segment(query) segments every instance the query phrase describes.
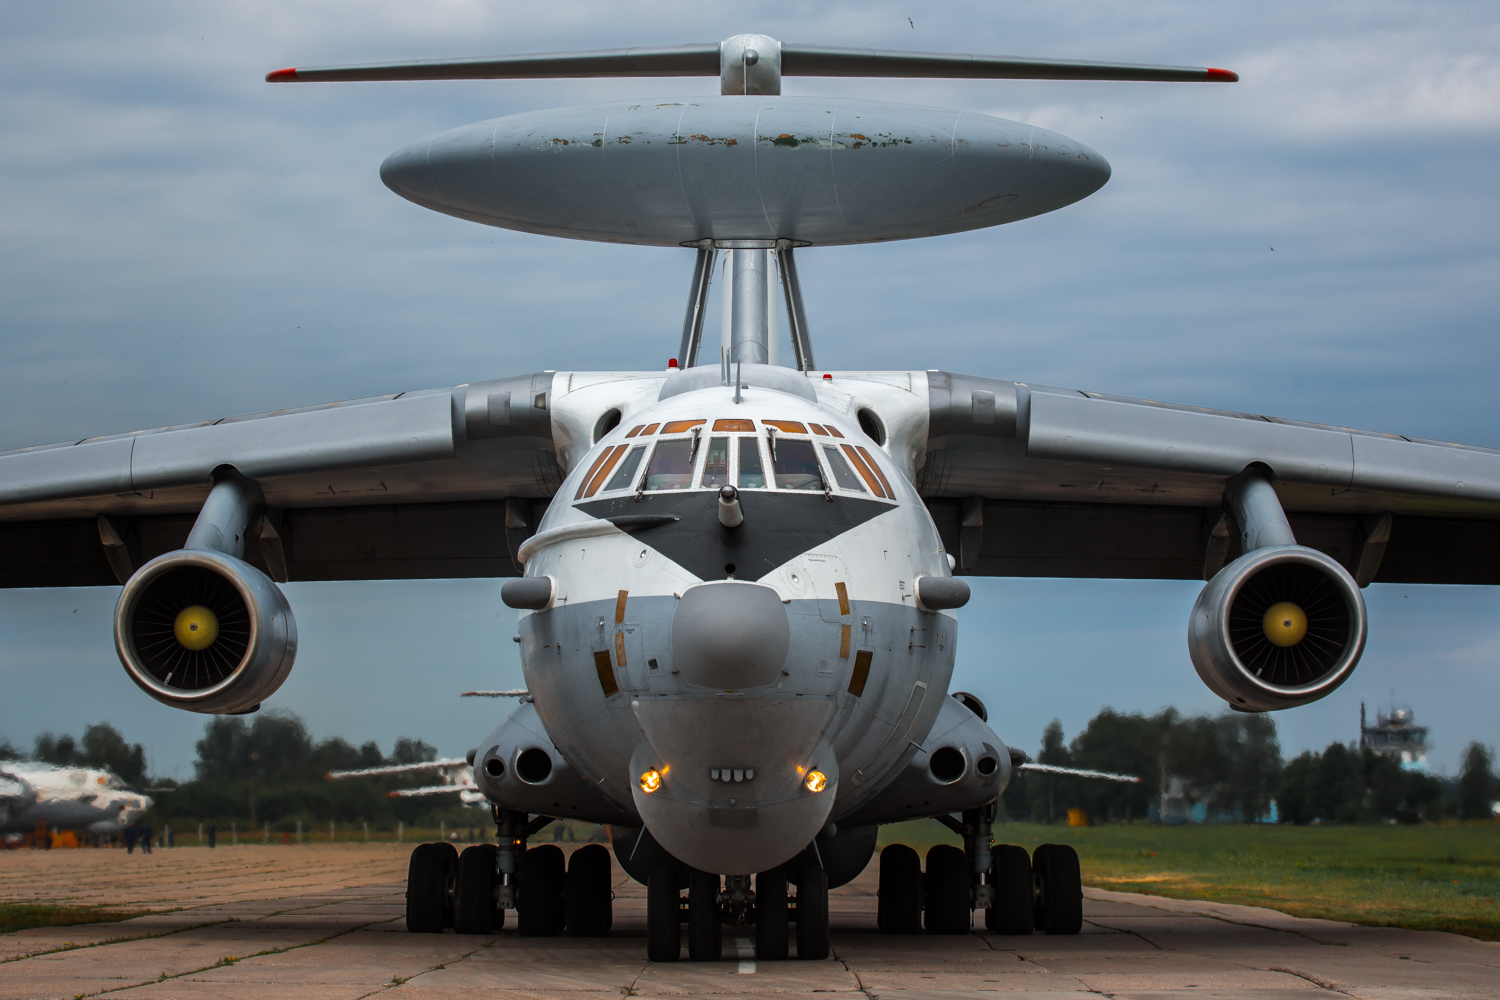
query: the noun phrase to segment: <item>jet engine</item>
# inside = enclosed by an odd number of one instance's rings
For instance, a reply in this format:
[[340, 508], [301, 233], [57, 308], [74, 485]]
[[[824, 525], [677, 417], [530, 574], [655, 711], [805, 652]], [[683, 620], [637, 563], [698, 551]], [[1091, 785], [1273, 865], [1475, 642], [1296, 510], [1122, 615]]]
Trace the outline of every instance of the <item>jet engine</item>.
[[281, 686], [293, 666], [297, 641], [295, 621], [284, 594], [264, 573], [239, 559], [211, 550], [184, 549], [165, 554], [147, 563], [128, 582], [116, 607], [115, 636], [118, 655], [132, 679], [151, 696], [172, 707], [209, 714], [239, 714], [253, 710]]
[[151, 696], [172, 707], [209, 714], [241, 714], [253, 711], [280, 687], [292, 668], [297, 646], [296, 624], [284, 594], [265, 574], [243, 561], [245, 535], [262, 503], [259, 488], [229, 467], [216, 470], [212, 489], [183, 549], [162, 554], [131, 575], [116, 606], [115, 637], [117, 652], [130, 677]]
[[1246, 711], [1266, 711], [1297, 707], [1326, 697], [1349, 677], [1363, 652], [1367, 635], [1366, 609], [1358, 585], [1344, 567], [1326, 554], [1295, 543], [1265, 479], [1254, 475], [1229, 499], [1243, 530], [1247, 553], [1219, 571], [1199, 595], [1190, 616], [1189, 643], [1192, 662], [1203, 681], [1234, 708]]

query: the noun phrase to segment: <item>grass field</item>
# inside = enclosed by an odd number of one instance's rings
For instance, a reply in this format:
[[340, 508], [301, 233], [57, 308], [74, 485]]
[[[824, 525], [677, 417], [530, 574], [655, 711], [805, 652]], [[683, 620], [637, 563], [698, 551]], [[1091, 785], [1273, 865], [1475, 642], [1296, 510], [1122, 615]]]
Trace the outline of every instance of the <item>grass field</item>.
[[38, 927], [67, 926], [82, 924], [120, 921], [151, 912], [144, 910], [129, 910], [99, 909], [94, 907], [23, 903], [0, 902], [0, 934]]
[[[1030, 850], [1045, 842], [1069, 843], [1079, 852], [1085, 886], [1174, 897], [1263, 906], [1298, 916], [1334, 919], [1367, 925], [1448, 931], [1500, 942], [1500, 822], [1404, 826], [1188, 826], [1116, 825], [1082, 828], [1010, 823], [995, 826], [995, 841], [1019, 843]], [[935, 843], [961, 843], [958, 837], [932, 820], [882, 827], [880, 843], [902, 842], [922, 850]]]

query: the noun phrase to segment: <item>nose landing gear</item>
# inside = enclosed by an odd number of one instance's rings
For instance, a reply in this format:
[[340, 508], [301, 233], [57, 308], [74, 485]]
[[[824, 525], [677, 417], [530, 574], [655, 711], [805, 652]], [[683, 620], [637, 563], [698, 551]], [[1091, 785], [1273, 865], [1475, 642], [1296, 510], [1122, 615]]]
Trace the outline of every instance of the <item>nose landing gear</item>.
[[722, 889], [718, 875], [694, 871], [687, 874], [688, 897], [685, 902], [680, 895], [682, 876], [676, 868], [665, 864], [651, 870], [647, 885], [647, 951], [651, 962], [677, 961], [681, 955], [681, 924], [688, 923], [688, 956], [692, 961], [716, 961], [722, 957], [722, 926], [755, 925], [755, 952], [757, 960], [776, 961], [789, 958], [790, 923], [796, 922], [797, 959], [825, 960], [830, 952], [827, 872], [815, 864], [795, 870], [796, 900], [788, 902], [789, 873], [784, 867], [756, 874], [753, 892], [749, 876], [728, 876]]

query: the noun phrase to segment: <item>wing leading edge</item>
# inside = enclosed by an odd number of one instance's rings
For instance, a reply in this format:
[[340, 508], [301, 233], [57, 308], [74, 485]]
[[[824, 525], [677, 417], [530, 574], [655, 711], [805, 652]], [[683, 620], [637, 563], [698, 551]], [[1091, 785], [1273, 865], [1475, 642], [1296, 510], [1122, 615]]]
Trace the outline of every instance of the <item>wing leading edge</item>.
[[985, 575], [1205, 579], [1239, 553], [1222, 504], [1226, 482], [1251, 465], [1267, 466], [1298, 541], [1338, 559], [1360, 583], [1500, 583], [1500, 451], [1277, 418], [929, 371], [929, 434], [918, 484], [962, 572]]

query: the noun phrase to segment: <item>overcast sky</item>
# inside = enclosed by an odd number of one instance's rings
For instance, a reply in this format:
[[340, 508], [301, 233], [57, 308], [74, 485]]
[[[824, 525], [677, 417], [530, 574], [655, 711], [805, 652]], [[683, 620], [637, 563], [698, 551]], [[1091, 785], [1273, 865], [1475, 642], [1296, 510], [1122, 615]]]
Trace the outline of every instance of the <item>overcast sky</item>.
[[[498, 115], [609, 99], [715, 94], [716, 79], [267, 86], [264, 73], [285, 66], [715, 41], [746, 30], [804, 43], [1223, 66], [1242, 73], [1239, 85], [786, 80], [786, 93], [867, 97], [991, 113], [1064, 133], [1104, 153], [1115, 172], [1101, 192], [1066, 210], [1002, 228], [924, 241], [804, 251], [799, 259], [816, 354], [822, 367], [948, 370], [1191, 403], [1500, 447], [1500, 267], [1495, 163], [1500, 152], [1500, 9], [1491, 3], [1099, 2], [902, 4], [474, 3], [257, 3], [7, 3], [0, 19], [0, 448], [542, 370], [657, 368], [676, 348], [692, 261], [689, 251], [597, 245], [494, 230], [425, 211], [390, 194], [376, 174], [388, 152], [437, 131]], [[301, 643], [296, 671], [270, 704], [300, 712], [317, 735], [380, 740], [416, 735], [455, 755], [474, 745], [510, 706], [457, 701], [462, 689], [520, 683], [511, 613], [492, 582], [292, 584]], [[1218, 710], [1188, 662], [1185, 623], [1197, 586], [1181, 582], [983, 580], [961, 616], [957, 686], [980, 693], [1002, 738], [1031, 752], [1053, 716], [1072, 734], [1100, 708]], [[1467, 741], [1500, 742], [1500, 595], [1486, 588], [1372, 586], [1370, 647], [1353, 678], [1325, 702], [1276, 716], [1287, 751], [1355, 738], [1359, 702], [1408, 702], [1433, 730], [1435, 768], [1453, 770]], [[0, 592], [0, 735], [27, 747], [38, 730], [73, 731], [105, 718], [149, 746], [156, 769], [185, 779], [204, 718], [158, 706], [130, 684], [114, 655], [109, 623], [117, 588]]]

